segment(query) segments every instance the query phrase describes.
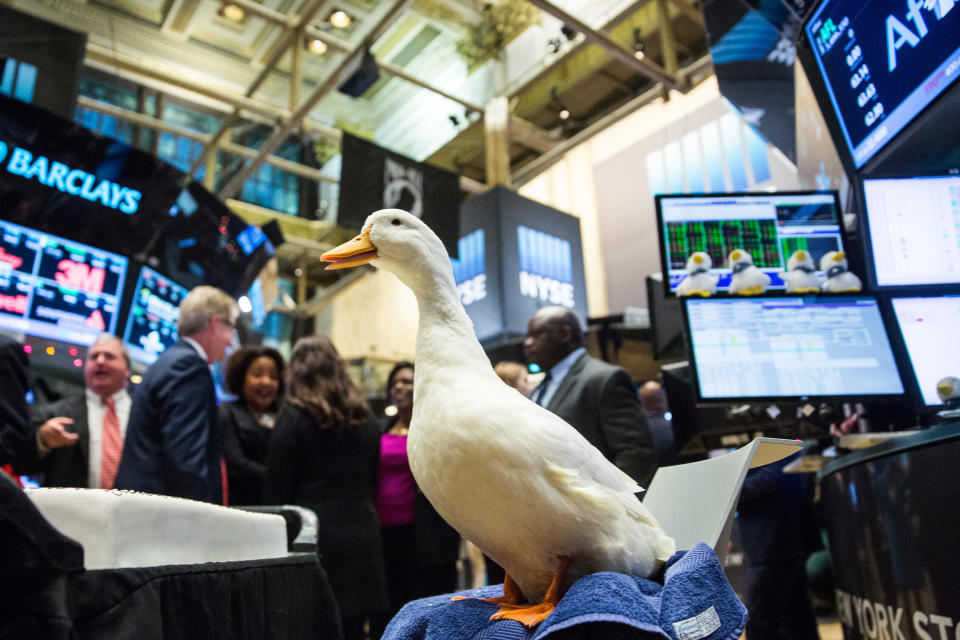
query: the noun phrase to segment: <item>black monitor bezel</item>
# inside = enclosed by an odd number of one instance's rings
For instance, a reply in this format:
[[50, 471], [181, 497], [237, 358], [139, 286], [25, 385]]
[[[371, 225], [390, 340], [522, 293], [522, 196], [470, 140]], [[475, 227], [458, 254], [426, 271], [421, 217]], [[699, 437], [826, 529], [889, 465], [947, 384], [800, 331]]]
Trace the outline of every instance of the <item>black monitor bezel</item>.
[[[890, 339], [889, 316], [884, 314], [878, 296], [868, 293], [851, 293], [821, 294], [810, 296], [799, 296], [794, 294], [754, 296], [729, 296], [709, 298], [682, 298], [682, 305], [687, 353], [687, 360], [690, 364], [692, 381], [698, 404], [722, 404], [750, 402], [792, 403], [847, 402], [855, 401], [862, 402], [901, 400], [908, 396], [908, 389], [904, 381], [902, 365], [903, 361], [898, 356]], [[793, 395], [744, 396], [722, 397], [704, 397], [701, 391], [697, 365], [694, 349], [688, 306], [688, 300], [742, 300], [747, 301], [781, 299], [785, 298], [800, 299], [807, 301], [826, 301], [832, 299], [862, 299], [875, 301], [890, 346], [897, 374], [901, 382], [902, 392], [887, 394]]]
[[[841, 244], [841, 250], [847, 252], [847, 240], [844, 228], [843, 213], [839, 198], [839, 191], [832, 190], [803, 190], [724, 192], [658, 194], [654, 196], [655, 211], [660, 253], [660, 262], [665, 298], [676, 297], [676, 293], [670, 286], [669, 266], [667, 257], [666, 242], [661, 201], [665, 199], [697, 199], [747, 197], [768, 198], [772, 196], [798, 196], [825, 195], [829, 194], [833, 196]], [[726, 291], [717, 291], [717, 297], [725, 297], [729, 295]]]
[[848, 176], [855, 176], [862, 173], [867, 174], [876, 169], [895, 156], [896, 150], [899, 145], [920, 122], [930, 122], [925, 116], [952, 91], [960, 88], [960, 84], [954, 84], [943, 91], [925, 106], [891, 138], [881, 146], [857, 169], [852, 152], [847, 144], [837, 113], [830, 98], [829, 92], [812, 48], [812, 44], [808, 41], [806, 28], [813, 16], [827, 0], [812, 3], [804, 15], [794, 41], [797, 61], [801, 66], [814, 95], [843, 168]]

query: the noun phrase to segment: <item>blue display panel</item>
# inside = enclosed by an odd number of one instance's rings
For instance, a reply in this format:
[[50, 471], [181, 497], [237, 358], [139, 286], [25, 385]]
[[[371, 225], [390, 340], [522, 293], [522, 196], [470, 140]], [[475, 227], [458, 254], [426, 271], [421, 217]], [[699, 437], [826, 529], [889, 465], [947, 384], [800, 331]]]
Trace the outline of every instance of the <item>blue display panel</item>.
[[123, 256], [5, 221], [0, 221], [0, 327], [13, 331], [74, 344], [90, 345], [101, 332], [114, 332], [128, 260]]
[[150, 364], [168, 347], [178, 340], [177, 327], [180, 301], [189, 293], [187, 289], [145, 265], [141, 270], [133, 296], [123, 339], [132, 358], [140, 362]]
[[937, 382], [944, 377], [960, 375], [960, 342], [957, 338], [957, 332], [960, 327], [960, 296], [939, 296], [935, 297], [903, 297], [891, 299], [895, 317], [906, 347], [915, 382], [925, 405], [930, 406], [943, 404], [937, 393]]
[[904, 390], [876, 299], [867, 296], [814, 298], [685, 299], [687, 327], [699, 398], [703, 400], [734, 400], [748, 398], [805, 398], [900, 396]]
[[960, 75], [960, 8], [956, 8], [956, 0], [827, 0], [819, 5], [805, 25], [804, 32], [855, 168], [859, 169], [907, 125]]
[[685, 265], [690, 254], [696, 251], [705, 251], [711, 256], [714, 272], [719, 275], [718, 292], [729, 288], [731, 273], [726, 263], [729, 253], [737, 248], [749, 251], [755, 264], [771, 277], [770, 289], [785, 289], [782, 275], [789, 257], [798, 249], [810, 251], [816, 265], [825, 253], [843, 248], [839, 206], [836, 192], [825, 192], [789, 192], [769, 193], [660, 195], [655, 198], [661, 247], [662, 271], [669, 277], [669, 292], [673, 293], [686, 274]]
[[863, 179], [863, 187], [874, 282], [880, 287], [960, 283], [960, 176], [883, 179]]

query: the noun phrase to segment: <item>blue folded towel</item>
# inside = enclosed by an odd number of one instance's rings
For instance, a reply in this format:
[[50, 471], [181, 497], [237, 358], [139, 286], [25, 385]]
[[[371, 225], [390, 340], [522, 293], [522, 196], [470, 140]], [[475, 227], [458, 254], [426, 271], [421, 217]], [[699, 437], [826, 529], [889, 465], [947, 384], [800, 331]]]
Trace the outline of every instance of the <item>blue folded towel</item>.
[[747, 616], [745, 608], [732, 589], [712, 549], [702, 542], [689, 551], [676, 553], [666, 564], [663, 583], [612, 572], [601, 572], [586, 576], [574, 583], [548, 618], [532, 631], [513, 620], [489, 621], [490, 616], [498, 609], [496, 605], [477, 598], [502, 596], [502, 586], [489, 586], [456, 594], [474, 599], [451, 601], [449, 594], [409, 602], [391, 621], [383, 636], [384, 640], [540, 640], [561, 632], [564, 640], [604, 637], [629, 638], [655, 637], [673, 640], [737, 640], [743, 631]]

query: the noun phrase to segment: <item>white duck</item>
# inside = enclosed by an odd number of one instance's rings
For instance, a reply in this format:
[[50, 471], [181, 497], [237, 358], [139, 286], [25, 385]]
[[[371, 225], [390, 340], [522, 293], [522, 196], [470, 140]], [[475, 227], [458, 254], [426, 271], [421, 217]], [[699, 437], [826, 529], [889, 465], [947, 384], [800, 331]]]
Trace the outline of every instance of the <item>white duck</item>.
[[695, 296], [708, 297], [716, 293], [718, 274], [711, 273], [712, 261], [708, 253], [704, 252], [694, 252], [688, 259], [685, 268], [687, 274], [677, 287], [676, 292], [677, 296]]
[[821, 280], [816, 271], [812, 255], [807, 251], [799, 249], [788, 259], [786, 272], [784, 278], [787, 293], [816, 293], [820, 291]]
[[862, 288], [862, 284], [858, 276], [848, 270], [848, 265], [844, 251], [832, 251], [825, 254], [820, 261], [820, 268], [827, 276], [820, 289], [825, 292], [859, 292]]
[[[330, 270], [370, 262], [393, 273], [417, 295], [419, 323], [415, 349], [416, 370], [413, 414], [408, 439], [408, 456], [417, 484], [443, 518], [507, 571], [503, 598], [491, 599], [501, 605], [493, 619], [512, 618], [532, 627], [547, 617], [568, 587], [585, 574], [607, 570], [647, 577], [675, 551], [674, 543], [634, 494], [641, 489], [568, 424], [503, 383], [494, 372], [459, 299], [447, 253], [438, 237], [420, 220], [401, 210], [385, 209], [369, 215], [359, 236], [322, 255]], [[536, 605], [520, 606], [526, 600]]]
[[770, 277], [754, 265], [752, 257], [749, 252], [742, 249], [735, 249], [729, 254], [728, 261], [731, 272], [731, 279], [729, 287], [729, 293], [745, 296], [759, 295], [765, 292], [771, 281]]

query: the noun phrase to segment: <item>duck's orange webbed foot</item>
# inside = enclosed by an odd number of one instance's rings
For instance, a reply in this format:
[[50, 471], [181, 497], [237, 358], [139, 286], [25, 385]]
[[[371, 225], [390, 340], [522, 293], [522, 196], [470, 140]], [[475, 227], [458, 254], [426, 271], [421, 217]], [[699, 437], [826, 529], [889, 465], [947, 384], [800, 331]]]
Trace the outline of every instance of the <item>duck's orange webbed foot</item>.
[[[566, 556], [558, 556], [558, 566], [553, 575], [551, 583], [542, 602], [538, 604], [521, 605], [505, 601], [507, 594], [507, 584], [505, 580], [505, 590], [504, 601], [499, 602], [499, 610], [491, 616], [491, 620], [511, 619], [519, 622], [530, 628], [537, 626], [552, 613], [563, 594], [561, 592], [561, 585], [564, 583], [570, 559]], [[518, 587], [515, 592], [520, 593]], [[491, 599], [488, 601], [494, 601], [499, 599]]]

